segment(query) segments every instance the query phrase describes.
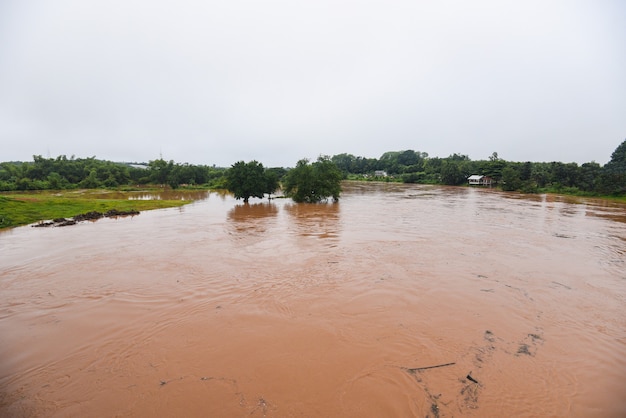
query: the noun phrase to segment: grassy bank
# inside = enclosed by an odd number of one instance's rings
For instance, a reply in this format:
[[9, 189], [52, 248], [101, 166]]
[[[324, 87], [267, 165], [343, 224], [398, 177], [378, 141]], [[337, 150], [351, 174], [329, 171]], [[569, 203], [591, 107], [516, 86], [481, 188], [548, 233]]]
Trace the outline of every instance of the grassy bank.
[[31, 193], [10, 193], [0, 194], [0, 229], [30, 224], [43, 220], [48, 220], [56, 218], [66, 218], [92, 211], [105, 212], [112, 209], [123, 211], [134, 210], [138, 211], [181, 206], [194, 200], [129, 200], [130, 193], [124, 197], [120, 197], [120, 193], [124, 196], [124, 192], [116, 192], [113, 199], [101, 190], [73, 190], [71, 191], [51, 191]]

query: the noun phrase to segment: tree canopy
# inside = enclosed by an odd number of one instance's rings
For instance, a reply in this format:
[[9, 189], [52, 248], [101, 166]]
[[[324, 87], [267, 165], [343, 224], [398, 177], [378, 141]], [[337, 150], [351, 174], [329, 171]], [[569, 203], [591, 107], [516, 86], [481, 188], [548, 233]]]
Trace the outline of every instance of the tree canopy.
[[305, 159], [298, 161], [297, 166], [286, 173], [283, 183], [283, 190], [286, 196], [290, 197], [296, 202], [315, 203], [327, 200], [330, 196], [334, 201], [338, 201], [341, 190], [342, 173], [335, 163], [331, 161], [329, 157], [319, 157], [317, 161], [312, 163]]
[[[466, 185], [468, 176], [475, 174], [491, 177], [501, 189], [528, 193], [545, 192], [609, 196], [626, 196], [626, 139], [611, 154], [611, 160], [603, 166], [593, 161], [581, 164], [573, 162], [518, 162], [505, 160], [495, 152], [483, 160], [471, 160], [467, 155], [455, 153], [444, 158], [430, 157], [424, 152], [409, 150], [384, 152], [380, 158], [368, 158], [345, 153], [319, 159], [312, 164], [303, 159], [291, 170], [279, 167], [265, 169], [256, 161], [248, 163], [240, 162], [227, 169], [212, 166], [180, 164], [160, 158], [146, 163], [128, 163], [99, 160], [94, 157], [84, 158], [67, 157], [45, 158], [36, 154], [31, 162], [0, 162], [0, 191], [88, 188], [111, 188], [151, 184], [173, 188], [194, 186], [229, 189], [239, 198], [260, 197], [275, 190], [283, 183], [294, 200], [315, 202], [330, 198], [337, 199], [340, 191], [338, 178], [372, 181], [395, 181], [408, 183]], [[229, 188], [226, 174], [230, 170]], [[284, 178], [289, 171], [290, 179]]]
[[226, 172], [226, 188], [233, 193], [236, 199], [242, 199], [247, 203], [250, 197], [264, 198], [265, 193], [271, 194], [278, 188], [278, 177], [274, 171], [265, 170], [262, 164], [254, 160], [247, 163], [240, 161], [232, 165], [230, 169]]
[[605, 193], [620, 195], [626, 194], [626, 140], [624, 140], [611, 155], [611, 159], [603, 168], [602, 174], [599, 183], [599, 188]]
[[614, 151], [611, 156], [611, 160], [606, 164], [605, 168], [609, 171], [623, 174], [626, 173], [626, 140], [624, 140]]

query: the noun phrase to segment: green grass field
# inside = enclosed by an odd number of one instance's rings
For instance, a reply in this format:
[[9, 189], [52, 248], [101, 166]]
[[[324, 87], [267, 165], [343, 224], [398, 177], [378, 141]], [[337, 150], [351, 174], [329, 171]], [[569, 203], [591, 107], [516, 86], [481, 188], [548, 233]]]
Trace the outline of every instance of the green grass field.
[[[123, 211], [135, 210], [140, 211], [181, 206], [191, 202], [194, 200], [129, 200], [128, 197], [124, 198], [107, 198], [105, 193], [101, 190], [85, 190], [79, 191], [73, 190], [71, 191], [52, 191], [28, 193], [8, 193], [0, 194], [0, 229], [9, 228], [57, 218], [68, 218], [80, 214], [92, 211], [105, 212], [112, 209]], [[116, 192], [116, 197], [118, 197], [120, 192]]]

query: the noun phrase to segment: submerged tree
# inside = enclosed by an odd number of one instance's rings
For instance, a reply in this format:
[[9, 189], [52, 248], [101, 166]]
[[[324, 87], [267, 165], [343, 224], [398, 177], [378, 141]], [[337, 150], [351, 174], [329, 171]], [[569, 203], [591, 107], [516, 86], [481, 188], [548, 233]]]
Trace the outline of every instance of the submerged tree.
[[231, 166], [226, 173], [226, 186], [229, 191], [233, 193], [236, 199], [242, 199], [247, 203], [250, 197], [263, 198], [265, 193], [271, 194], [276, 190], [278, 183], [275, 175], [271, 174], [265, 170], [262, 164], [256, 161], [251, 161], [247, 163], [240, 161]]
[[298, 161], [297, 165], [286, 174], [283, 184], [283, 190], [286, 196], [291, 197], [295, 202], [316, 203], [328, 199], [330, 196], [335, 202], [339, 199], [341, 188], [342, 173], [335, 163], [331, 161], [329, 157], [319, 157], [317, 161], [311, 164], [305, 159]]

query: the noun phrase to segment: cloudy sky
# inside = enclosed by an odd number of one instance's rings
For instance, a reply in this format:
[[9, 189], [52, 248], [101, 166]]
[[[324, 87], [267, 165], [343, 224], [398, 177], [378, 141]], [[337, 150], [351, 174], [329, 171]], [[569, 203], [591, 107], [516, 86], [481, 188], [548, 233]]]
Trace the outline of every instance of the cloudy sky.
[[228, 166], [237, 161], [255, 159], [267, 166], [294, 166], [298, 159], [343, 153], [377, 158], [386, 151], [411, 149], [442, 158], [457, 152], [476, 160], [488, 158], [494, 151], [508, 161], [608, 162], [613, 151], [626, 137], [626, 2], [619, 0], [441, 0], [217, 0], [195, 1], [113, 0], [1, 0], [0, 5], [0, 161], [31, 161], [33, 155], [91, 157], [116, 161], [147, 161], [159, 158], [195, 164]]

